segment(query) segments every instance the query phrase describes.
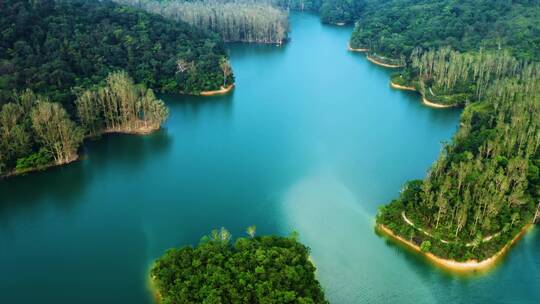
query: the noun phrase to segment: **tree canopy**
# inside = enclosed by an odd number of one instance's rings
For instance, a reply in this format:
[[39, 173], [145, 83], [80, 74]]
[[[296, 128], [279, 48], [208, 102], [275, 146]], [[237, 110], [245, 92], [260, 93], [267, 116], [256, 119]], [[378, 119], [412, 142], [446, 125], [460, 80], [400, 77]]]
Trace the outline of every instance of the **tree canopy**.
[[488, 49], [497, 49], [504, 48], [510, 50], [511, 54], [519, 59], [537, 60], [540, 56], [540, 0], [463, 0], [459, 1], [451, 0], [434, 1], [428, 0], [370, 0], [358, 20], [350, 41], [351, 46], [355, 48], [368, 48], [373, 52], [392, 58], [408, 57], [416, 47], [424, 49], [435, 49], [448, 46], [461, 52], [473, 50], [477, 50], [481, 47]]
[[151, 270], [151, 276], [163, 303], [303, 303], [327, 303], [322, 289], [315, 277], [315, 268], [309, 259], [309, 249], [291, 237], [287, 238], [274, 236], [257, 237], [253, 226], [247, 229], [249, 238], [238, 238], [232, 245], [230, 233], [226, 229], [214, 230], [210, 235], [203, 238], [198, 246], [167, 250], [165, 255], [157, 260]]
[[[407, 1], [389, 0], [371, 6], [372, 15], [362, 15], [350, 40], [354, 47], [364, 46], [376, 53], [395, 57], [401, 55], [407, 66], [391, 78], [394, 83], [415, 88], [426, 98], [439, 104], [465, 106], [459, 130], [451, 142], [446, 144], [442, 154], [429, 171], [425, 180], [411, 181], [405, 185], [399, 198], [381, 208], [376, 221], [390, 228], [396, 233], [438, 256], [459, 260], [484, 259], [496, 253], [528, 225], [538, 218], [540, 207], [540, 75], [538, 33], [540, 26], [537, 16], [540, 10], [539, 1]], [[392, 18], [397, 21], [389, 23]]]
[[[224, 81], [219, 62], [226, 56], [223, 44], [219, 38], [194, 28], [183, 22], [173, 21], [133, 8], [119, 5], [109, 1], [87, 0], [45, 0], [41, 1], [19, 0], [7, 0], [0, 2], [0, 73], [0, 104], [13, 100], [13, 91], [32, 90], [66, 106], [71, 112], [76, 91], [101, 82], [113, 71], [124, 70], [137, 82], [159, 91], [170, 92], [199, 93], [200, 91], [218, 89]], [[179, 70], [178, 61], [190, 63], [185, 70]], [[232, 75], [225, 82], [232, 83]]]

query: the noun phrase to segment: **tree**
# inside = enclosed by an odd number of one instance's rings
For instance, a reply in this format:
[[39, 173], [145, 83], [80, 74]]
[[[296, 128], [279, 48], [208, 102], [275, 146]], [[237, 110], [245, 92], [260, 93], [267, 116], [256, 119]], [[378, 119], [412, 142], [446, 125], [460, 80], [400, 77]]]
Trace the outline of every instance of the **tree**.
[[14, 103], [8, 103], [1, 108], [0, 115], [0, 153], [5, 162], [10, 162], [28, 153], [31, 149], [31, 137], [25, 126], [24, 119], [24, 109], [21, 105]]
[[73, 160], [77, 157], [77, 149], [83, 138], [83, 132], [81, 128], [76, 126], [74, 122], [70, 120], [65, 110], [58, 103], [44, 102], [39, 102], [32, 111], [30, 115], [33, 129], [39, 142], [50, 151], [52, 151], [54, 159], [56, 164], [60, 164], [67, 163]]
[[246, 233], [252, 238], [254, 238], [256, 233], [256, 226], [254, 225], [247, 227]]
[[222, 58], [220, 62], [220, 67], [223, 72], [223, 87], [225, 87], [228, 80], [232, 73], [232, 70], [228, 60], [226, 58]]
[[422, 242], [420, 247], [422, 252], [429, 252], [431, 249], [432, 244], [430, 244], [432, 243], [428, 240]]

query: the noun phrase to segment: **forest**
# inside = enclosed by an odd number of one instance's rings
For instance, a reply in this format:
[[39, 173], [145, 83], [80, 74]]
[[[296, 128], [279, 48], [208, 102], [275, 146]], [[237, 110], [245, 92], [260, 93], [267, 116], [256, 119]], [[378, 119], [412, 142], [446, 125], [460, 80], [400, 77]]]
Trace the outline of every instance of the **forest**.
[[381, 209], [376, 221], [388, 227], [400, 235], [420, 245], [429, 241], [429, 250], [439, 256], [459, 260], [484, 259], [496, 253], [527, 225], [536, 221], [540, 207], [540, 70], [536, 64], [517, 75], [494, 81], [480, 100], [467, 106], [461, 118], [461, 126], [451, 143], [447, 144], [441, 156], [434, 164], [423, 181], [411, 181], [405, 185], [399, 198]]
[[185, 23], [168, 20], [139, 10], [119, 5], [109, 1], [56, 0], [31, 1], [27, 0], [8, 0], [0, 2], [0, 24], [0, 104], [14, 100], [13, 92], [29, 89], [65, 106], [69, 113], [73, 113], [76, 92], [103, 82], [109, 73], [124, 69], [135, 81], [161, 92], [178, 92], [197, 94], [202, 91], [219, 89], [223, 83], [233, 83], [233, 75], [224, 80], [220, 62], [227, 59], [223, 44], [219, 38], [202, 32]]
[[520, 77], [533, 77], [537, 70], [537, 64], [514, 58], [508, 50], [487, 50], [481, 49], [476, 52], [463, 53], [453, 50], [449, 47], [445, 47], [435, 50], [422, 51], [419, 47], [414, 50], [409, 60], [410, 64], [402, 72], [392, 75], [392, 82], [404, 86], [413, 87], [425, 97], [434, 102], [445, 105], [463, 106], [482, 99], [492, 84], [507, 78]]
[[319, 13], [322, 23], [341, 25], [354, 23], [363, 11], [368, 1], [364, 0], [268, 0], [273, 4], [284, 9], [290, 10], [307, 11]]
[[214, 231], [208, 236], [203, 237], [196, 248], [187, 246], [182, 248], [169, 250], [155, 262], [151, 270], [151, 277], [159, 295], [162, 303], [308, 303], [327, 303], [322, 289], [315, 277], [315, 268], [309, 258], [309, 249], [297, 241], [295, 235], [288, 237], [266, 236], [255, 236], [256, 228], [252, 226], [247, 229], [248, 237], [241, 237], [232, 242], [230, 232], [223, 228]]
[[211, 0], [188, 1], [182, 0], [114, 0], [119, 3], [131, 5], [145, 10], [149, 12], [161, 15], [168, 19], [182, 21], [202, 30], [219, 34], [225, 42], [271, 43], [282, 44], [287, 38], [288, 30], [288, 14], [283, 10], [264, 1], [247, 1], [237, 0], [233, 1]]
[[[434, 5], [446, 5], [427, 22], [420, 13], [415, 27], [400, 34], [378, 37], [380, 44], [370, 44], [369, 48], [381, 54], [404, 57], [407, 66], [392, 76], [392, 83], [417, 90], [427, 99], [443, 105], [465, 106], [459, 129], [451, 143], [446, 143], [440, 157], [429, 170], [425, 179], [410, 181], [403, 188], [398, 199], [381, 208], [376, 222], [390, 228], [393, 232], [418, 245], [424, 251], [431, 252], [440, 257], [463, 261], [473, 259], [482, 260], [494, 255], [530, 224], [538, 220], [540, 213], [540, 68], [538, 62], [540, 47], [534, 34], [540, 24], [530, 17], [538, 13], [537, 1], [494, 2], [490, 10], [484, 0], [472, 3], [465, 1], [447, 3], [442, 1], [436, 4], [424, 4], [426, 9]], [[367, 30], [384, 25], [379, 17], [395, 15], [401, 9], [410, 12], [415, 6], [404, 8], [405, 1], [390, 1], [392, 5], [385, 6], [377, 18], [367, 17], [359, 21], [351, 39], [351, 43], [360, 37], [369, 37]], [[465, 26], [472, 31], [484, 31], [482, 36], [464, 31], [462, 36], [450, 36], [447, 41], [421, 31], [424, 26], [436, 29]], [[448, 9], [456, 15], [457, 22], [446, 20]], [[486, 13], [485, 18], [469, 19], [473, 13]], [[411, 35], [405, 44], [394, 43], [407, 35]], [[525, 13], [524, 4], [530, 4], [529, 12]], [[515, 32], [519, 26], [527, 27], [521, 32]], [[518, 35], [521, 40], [513, 40], [513, 35]], [[518, 14], [522, 14], [519, 20], [515, 19]], [[500, 29], [506, 23], [508, 27]]]
[[439, 1], [421, 0], [386, 0], [382, 1], [369, 1], [359, 17], [350, 40], [351, 48], [367, 48], [372, 52], [388, 58], [398, 59], [402, 57], [408, 58], [416, 48], [429, 49], [436, 49], [448, 46], [455, 50], [462, 52], [483, 48], [489, 50], [507, 49], [516, 59], [537, 60], [540, 56], [540, 0], [517, 0], [513, 1], [499, 0], [464, 0], [460, 1], [446, 0]]
[[155, 97], [153, 92], [142, 85], [135, 85], [126, 72], [113, 72], [107, 77], [104, 85], [94, 87], [80, 93], [75, 102], [78, 119], [74, 121], [69, 115], [61, 104], [52, 101], [43, 95], [39, 95], [28, 89], [16, 95], [15, 100], [0, 107], [0, 176], [23, 173], [32, 170], [42, 169], [50, 166], [68, 163], [78, 158], [77, 151], [84, 138], [90, 136], [98, 136], [105, 133], [147, 133], [159, 129], [161, 125], [168, 116], [168, 110], [163, 102]]

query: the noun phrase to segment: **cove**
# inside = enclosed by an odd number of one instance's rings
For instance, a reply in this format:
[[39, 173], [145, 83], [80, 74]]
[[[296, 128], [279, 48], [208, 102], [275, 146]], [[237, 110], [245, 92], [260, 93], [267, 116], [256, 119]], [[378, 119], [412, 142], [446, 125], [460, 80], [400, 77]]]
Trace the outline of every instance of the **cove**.
[[397, 196], [404, 181], [422, 177], [441, 150], [441, 142], [449, 140], [458, 126], [460, 110], [454, 109], [434, 109], [423, 106], [417, 93], [393, 90], [389, 85], [390, 71], [369, 63], [363, 55], [346, 51], [351, 28], [321, 25], [316, 15], [292, 14], [290, 21], [292, 27], [291, 42], [283, 47], [233, 44], [229, 46], [232, 64], [236, 75], [236, 87], [229, 95], [209, 97], [163, 96], [172, 113], [162, 131], [146, 136], [111, 135], [85, 145], [81, 161], [62, 167], [0, 181], [0, 303], [152, 303], [152, 296], [147, 289], [147, 273], [150, 263], [170, 247], [194, 244], [213, 228], [226, 227], [236, 236], [244, 235], [245, 227], [255, 224], [259, 234], [287, 234], [294, 230], [300, 233], [301, 241], [311, 247], [319, 278], [331, 303], [535, 303], [540, 297], [540, 234], [534, 230], [515, 246], [499, 267], [482, 276], [462, 277], [448, 274], [430, 265], [422, 258], [376, 235], [374, 231], [374, 218], [377, 208]]

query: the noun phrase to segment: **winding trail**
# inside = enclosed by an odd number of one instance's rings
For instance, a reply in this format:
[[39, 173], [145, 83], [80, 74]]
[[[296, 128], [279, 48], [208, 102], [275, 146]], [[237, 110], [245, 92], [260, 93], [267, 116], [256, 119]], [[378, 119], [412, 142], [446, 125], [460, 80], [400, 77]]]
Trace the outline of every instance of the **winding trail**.
[[[405, 211], [402, 211], [401, 215], [402, 215], [403, 220], [409, 225], [415, 229], [430, 237], [438, 240], [441, 242], [447, 244], [456, 243], [458, 242], [445, 240], [443, 239], [439, 239], [434, 236], [429, 232], [422, 228], [418, 227], [405, 215]], [[500, 235], [500, 231], [496, 233], [483, 238], [481, 242], [487, 242]], [[469, 247], [474, 246], [474, 241], [465, 244], [466, 247]]]

